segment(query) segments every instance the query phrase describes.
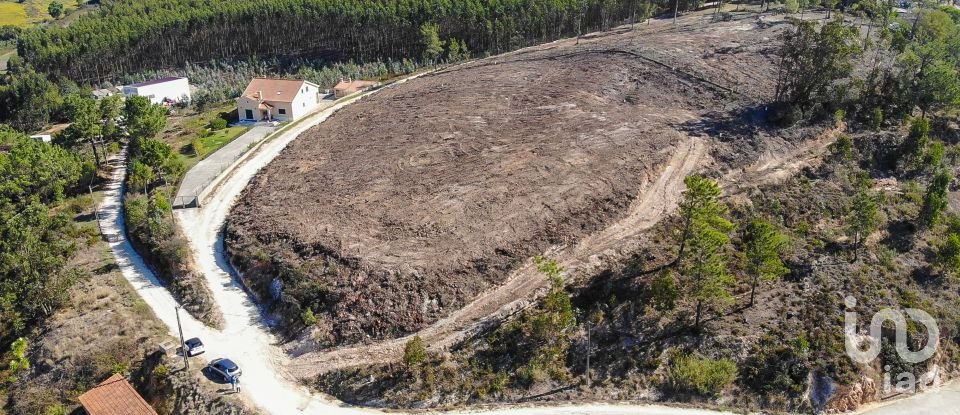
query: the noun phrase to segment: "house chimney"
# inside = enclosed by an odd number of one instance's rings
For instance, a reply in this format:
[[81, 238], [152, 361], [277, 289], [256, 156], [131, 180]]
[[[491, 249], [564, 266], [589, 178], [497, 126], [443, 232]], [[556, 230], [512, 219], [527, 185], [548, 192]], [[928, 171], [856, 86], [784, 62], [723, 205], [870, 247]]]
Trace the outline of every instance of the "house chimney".
[[257, 94], [258, 100], [263, 100], [263, 96], [262, 91], [258, 91]]

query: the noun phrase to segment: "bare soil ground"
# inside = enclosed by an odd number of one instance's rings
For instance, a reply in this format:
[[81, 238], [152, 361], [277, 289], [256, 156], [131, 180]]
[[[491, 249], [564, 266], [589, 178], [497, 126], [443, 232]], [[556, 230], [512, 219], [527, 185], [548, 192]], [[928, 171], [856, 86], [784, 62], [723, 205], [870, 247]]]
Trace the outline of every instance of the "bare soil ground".
[[[342, 110], [295, 142], [253, 180], [232, 212], [226, 239], [228, 248], [251, 288], [263, 298], [269, 298], [272, 279], [277, 273], [285, 289], [278, 308], [290, 318], [309, 305], [318, 315], [310, 348], [403, 335], [437, 321], [503, 281], [529, 258], [553, 247], [570, 246], [626, 217], [630, 205], [643, 198], [680, 149], [689, 149], [689, 136], [702, 129], [702, 120], [748, 106], [753, 90], [729, 92], [724, 85], [749, 85], [758, 91], [771, 87], [774, 72], [769, 39], [785, 26], [749, 19], [698, 26], [698, 20], [685, 21], [680, 29], [670, 29], [657, 21], [640, 34], [624, 29], [582, 39], [557, 42], [502, 57], [486, 59], [409, 82]], [[598, 250], [583, 251], [585, 258], [617, 244], [617, 232], [609, 232]], [[670, 206], [657, 197], [648, 202]]]

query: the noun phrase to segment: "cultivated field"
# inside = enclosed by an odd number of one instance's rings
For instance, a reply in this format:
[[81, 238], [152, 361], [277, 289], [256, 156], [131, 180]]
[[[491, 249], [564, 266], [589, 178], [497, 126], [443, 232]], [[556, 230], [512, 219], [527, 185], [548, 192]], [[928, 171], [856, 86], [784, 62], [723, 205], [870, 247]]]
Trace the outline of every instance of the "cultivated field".
[[0, 2], [0, 26], [8, 25], [17, 26], [24, 26], [27, 22], [27, 12], [24, 6], [18, 3], [10, 2]]
[[[14, 0], [0, 0], [0, 26], [9, 25], [20, 27], [28, 27], [35, 24], [47, 22], [53, 22], [56, 24], [65, 24], [73, 20], [77, 17], [74, 12], [78, 10], [78, 4], [73, 1], [60, 1], [64, 6], [64, 16], [61, 21], [56, 21], [49, 15], [48, 10], [51, 0], [26, 0], [21, 2]], [[92, 10], [93, 6], [86, 6], [83, 10]], [[66, 19], [68, 22], [62, 22]]]
[[[703, 130], [704, 120], [736, 110], [769, 88], [776, 70], [767, 50], [781, 25], [748, 21], [716, 23], [705, 30], [690, 19], [678, 32], [662, 23], [636, 32], [624, 29], [575, 41], [565, 41], [452, 68], [374, 95], [341, 111], [294, 142], [253, 180], [230, 215], [226, 243], [249, 286], [263, 298], [269, 298], [272, 279], [278, 275], [284, 289], [277, 309], [291, 322], [308, 306], [318, 317], [313, 338], [323, 346], [399, 336], [439, 320], [499, 283], [526, 260], [555, 246], [571, 244], [612, 224], [652, 184], [690, 133]], [[725, 85], [742, 85], [738, 91], [726, 90]]]

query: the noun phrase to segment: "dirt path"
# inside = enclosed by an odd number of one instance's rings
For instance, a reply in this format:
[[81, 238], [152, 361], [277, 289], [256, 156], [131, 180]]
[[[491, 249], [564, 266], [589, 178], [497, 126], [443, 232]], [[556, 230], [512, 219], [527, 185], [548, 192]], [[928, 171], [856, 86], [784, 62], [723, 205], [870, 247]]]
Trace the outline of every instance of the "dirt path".
[[755, 187], [760, 184], [767, 184], [776, 183], [787, 179], [802, 168], [815, 165], [821, 161], [823, 156], [830, 146], [846, 129], [846, 125], [842, 123], [823, 131], [816, 138], [804, 141], [792, 149], [776, 151], [766, 150], [755, 163], [743, 169], [730, 172], [722, 179], [728, 185], [727, 194], [735, 194], [745, 189]]
[[[311, 393], [304, 387], [283, 376], [277, 369], [284, 365], [286, 357], [275, 345], [276, 341], [264, 326], [256, 308], [247, 298], [242, 289], [227, 278], [210, 287], [218, 294], [215, 298], [225, 313], [231, 313], [226, 318], [227, 324], [222, 331], [208, 327], [185, 312], [178, 313], [185, 337], [200, 337], [205, 344], [206, 353], [192, 360], [190, 370], [201, 370], [209, 358], [228, 357], [237, 362], [243, 369], [243, 398], [270, 414], [358, 414], [367, 412], [350, 408]], [[124, 194], [123, 182], [126, 174], [126, 165], [121, 162], [116, 165], [111, 182], [107, 185], [103, 203], [99, 211], [103, 224], [103, 231], [110, 239], [109, 246], [123, 275], [160, 320], [166, 324], [171, 336], [178, 337], [177, 302], [140, 257], [126, 238], [122, 206]], [[207, 276], [211, 281], [216, 277]]]
[[[706, 155], [707, 144], [701, 139], [682, 137], [677, 144], [672, 156], [655, 182], [645, 186], [622, 219], [600, 232], [587, 237], [573, 247], [554, 247], [544, 254], [559, 259], [562, 266], [569, 271], [583, 271], [583, 268], [598, 265], [598, 256], [617, 248], [624, 239], [630, 238], [650, 228], [675, 209], [681, 197], [683, 189], [683, 178], [692, 173], [701, 165]], [[481, 295], [463, 308], [416, 333], [434, 350], [446, 349], [494, 324], [528, 305], [547, 289], [547, 280], [536, 269], [530, 259], [512, 274], [507, 282]], [[289, 369], [298, 377], [308, 378], [327, 371], [346, 367], [389, 362], [399, 359], [406, 343], [413, 335], [369, 345], [334, 349], [305, 354], [294, 359]]]
[[[622, 219], [600, 232], [589, 236], [573, 247], [554, 247], [544, 254], [560, 259], [562, 265], [569, 271], [582, 274], [599, 265], [599, 257], [614, 250], [625, 241], [652, 227], [677, 207], [683, 192], [683, 179], [704, 164], [708, 145], [700, 139], [684, 138], [655, 182], [646, 186]], [[480, 296], [465, 307], [416, 333], [434, 350], [446, 349], [483, 330], [532, 303], [546, 290], [547, 282], [529, 260], [513, 273], [506, 283]], [[786, 151], [765, 153], [758, 161], [740, 170], [730, 173], [721, 180], [728, 194], [736, 194], [747, 188], [783, 180], [804, 167], [818, 162], [831, 143], [844, 131], [844, 125], [826, 130], [818, 136]], [[396, 361], [402, 354], [405, 343], [414, 336], [413, 335], [369, 345], [348, 347], [309, 353], [294, 358], [289, 367], [293, 374], [301, 378], [309, 378], [327, 371], [354, 366]]]

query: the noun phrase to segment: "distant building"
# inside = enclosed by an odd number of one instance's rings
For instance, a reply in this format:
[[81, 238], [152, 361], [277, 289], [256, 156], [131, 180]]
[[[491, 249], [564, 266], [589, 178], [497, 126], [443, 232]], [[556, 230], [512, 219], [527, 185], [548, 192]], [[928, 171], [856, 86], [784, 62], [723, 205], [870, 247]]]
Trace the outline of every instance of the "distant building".
[[320, 103], [320, 90], [317, 85], [303, 80], [294, 80], [259, 78], [253, 78], [241, 95], [237, 99], [238, 115], [241, 120], [294, 120], [310, 112]]
[[336, 98], [341, 98], [357, 92], [365, 90], [372, 87], [378, 86], [380, 82], [371, 81], [346, 79], [348, 80], [341, 80], [334, 88], [334, 93]]
[[45, 143], [50, 143], [52, 140], [52, 136], [48, 134], [39, 134], [37, 135], [31, 135], [30, 138], [41, 141]]
[[136, 391], [124, 377], [119, 374], [115, 374], [94, 388], [79, 396], [79, 400], [86, 414], [91, 415], [158, 415], [155, 411]]
[[105, 88], [101, 89], [93, 90], [91, 94], [92, 98], [96, 100], [100, 100], [110, 96], [116, 95], [121, 92], [118, 88], [114, 87], [115, 88]]
[[179, 77], [166, 77], [158, 79], [125, 86], [122, 89], [124, 95], [128, 97], [133, 96], [143, 96], [147, 97], [155, 104], [171, 104], [189, 100], [191, 99], [189, 82], [187, 78]]

